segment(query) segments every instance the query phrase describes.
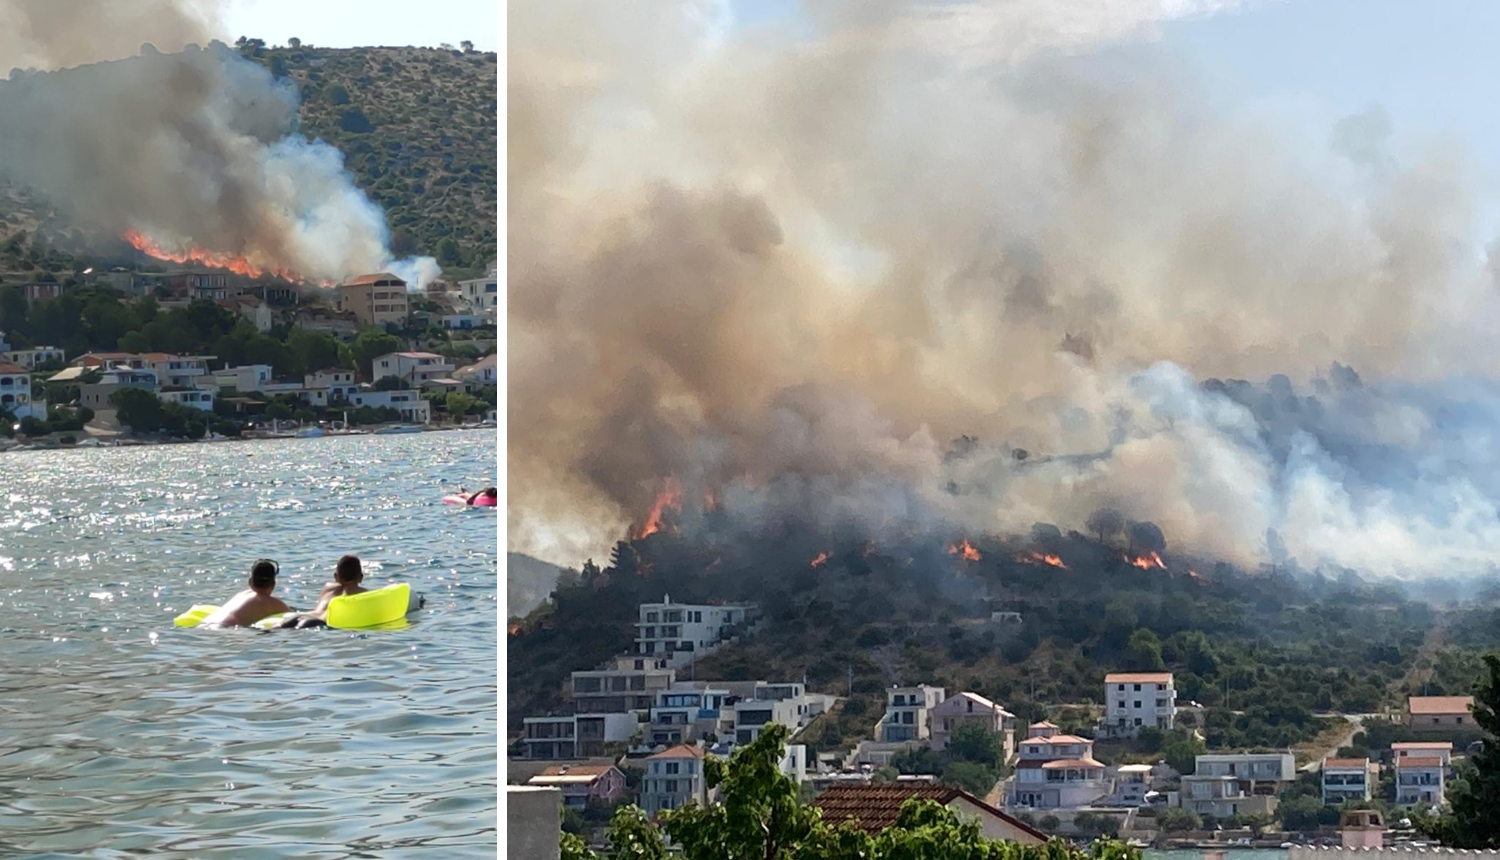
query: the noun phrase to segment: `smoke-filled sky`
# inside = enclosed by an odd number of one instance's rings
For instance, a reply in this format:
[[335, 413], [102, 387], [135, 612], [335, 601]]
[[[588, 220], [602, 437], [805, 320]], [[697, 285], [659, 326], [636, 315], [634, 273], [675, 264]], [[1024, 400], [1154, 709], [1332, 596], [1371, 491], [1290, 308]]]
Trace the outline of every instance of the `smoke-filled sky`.
[[[1260, 104], [1236, 107], [1202, 90], [1195, 62], [1155, 37], [1175, 18], [1203, 18], [1236, 3], [1051, 3], [1033, 0], [869, 4], [850, 0], [734, 25], [718, 4], [521, 3], [511, 7], [509, 64], [510, 548], [568, 564], [600, 552], [647, 506], [664, 475], [712, 491], [726, 511], [749, 520], [789, 515], [876, 530], [896, 520], [936, 530], [1009, 533], [1041, 520], [1076, 529], [1101, 506], [1160, 524], [1170, 544], [1248, 564], [1276, 560], [1400, 575], [1485, 571], [1500, 555], [1500, 489], [1490, 464], [1500, 407], [1489, 329], [1498, 307], [1478, 169], [1462, 149], [1406, 134], [1379, 110], [1321, 116]], [[963, 433], [981, 444], [959, 457], [950, 442]]]
[[296, 133], [299, 92], [289, 79], [276, 79], [263, 67], [210, 40], [220, 4], [199, 0], [0, 0], [0, 67], [13, 69], [0, 85], [0, 177], [37, 188], [75, 224], [111, 233], [141, 232], [172, 254], [198, 249], [243, 260], [256, 269], [290, 272], [314, 281], [334, 281], [389, 269], [419, 288], [438, 274], [432, 258], [392, 259], [385, 215], [355, 184], [339, 150]]

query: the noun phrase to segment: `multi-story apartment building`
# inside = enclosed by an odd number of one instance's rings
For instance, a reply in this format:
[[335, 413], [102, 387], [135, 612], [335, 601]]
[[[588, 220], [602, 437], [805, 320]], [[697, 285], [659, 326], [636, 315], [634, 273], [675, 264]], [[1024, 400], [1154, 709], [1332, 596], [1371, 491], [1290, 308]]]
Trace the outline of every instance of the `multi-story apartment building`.
[[1423, 802], [1435, 807], [1444, 805], [1445, 799], [1445, 764], [1440, 756], [1427, 756], [1409, 755], [1397, 757], [1394, 762], [1394, 769], [1396, 788], [1396, 804], [1402, 806], [1413, 806]]
[[1250, 753], [1206, 754], [1196, 756], [1195, 775], [1203, 777], [1229, 777], [1235, 779], [1247, 795], [1264, 795], [1277, 794], [1296, 778], [1295, 759], [1291, 752], [1275, 753]]
[[943, 688], [921, 685], [904, 687], [894, 686], [887, 691], [888, 701], [886, 712], [881, 724], [880, 740], [887, 743], [907, 741], [928, 740], [931, 735], [931, 711], [945, 699], [945, 692]]
[[987, 731], [1000, 736], [1007, 761], [1015, 751], [1015, 716], [994, 702], [976, 693], [961, 692], [944, 699], [931, 710], [930, 719], [931, 748], [936, 751], [943, 750], [952, 734], [964, 725], [979, 725]]
[[641, 783], [640, 806], [646, 814], [653, 817], [661, 811], [678, 809], [691, 803], [707, 804], [709, 797], [703, 766], [704, 752], [697, 746], [679, 745], [646, 758], [646, 772]]
[[44, 400], [34, 402], [32, 396], [32, 383], [29, 369], [16, 364], [8, 363], [0, 363], [0, 409], [17, 419], [33, 417], [44, 421], [46, 417], [46, 405]]
[[1450, 741], [1417, 741], [1415, 742], [1396, 742], [1391, 744], [1393, 755], [1397, 761], [1409, 757], [1438, 757], [1446, 768], [1450, 763], [1454, 744]]
[[640, 656], [655, 656], [665, 658], [669, 667], [679, 668], [697, 657], [711, 652], [732, 635], [735, 629], [747, 621], [753, 607], [741, 605], [693, 605], [672, 603], [668, 594], [661, 603], [642, 604], [639, 608], [639, 620], [637, 624], [636, 654]]
[[1321, 772], [1322, 794], [1325, 805], [1339, 805], [1346, 801], [1367, 801], [1371, 799], [1371, 789], [1373, 770], [1369, 758], [1325, 758], [1322, 764]]
[[356, 277], [336, 288], [336, 311], [353, 313], [360, 324], [367, 327], [377, 327], [387, 325], [404, 326], [409, 316], [409, 302], [405, 281], [394, 275], [383, 272]]
[[1101, 726], [1107, 737], [1134, 737], [1143, 726], [1169, 730], [1175, 726], [1176, 694], [1172, 673], [1163, 672], [1146, 672], [1142, 673], [1109, 673], [1105, 679], [1105, 714]]
[[1182, 807], [1200, 815], [1210, 815], [1220, 819], [1236, 815], [1269, 814], [1275, 811], [1278, 800], [1276, 795], [1256, 794], [1247, 790], [1241, 781], [1232, 776], [1196, 774], [1182, 777], [1179, 803]]
[[532, 717], [524, 718], [522, 742], [530, 759], [568, 759], [601, 757], [608, 754], [610, 745], [628, 744], [639, 728], [635, 714], [584, 714]]
[[593, 713], [648, 712], [653, 706], [659, 693], [671, 687], [676, 679], [676, 671], [668, 666], [666, 658], [624, 655], [615, 658], [600, 669], [576, 671], [571, 674], [571, 694], [577, 713]]

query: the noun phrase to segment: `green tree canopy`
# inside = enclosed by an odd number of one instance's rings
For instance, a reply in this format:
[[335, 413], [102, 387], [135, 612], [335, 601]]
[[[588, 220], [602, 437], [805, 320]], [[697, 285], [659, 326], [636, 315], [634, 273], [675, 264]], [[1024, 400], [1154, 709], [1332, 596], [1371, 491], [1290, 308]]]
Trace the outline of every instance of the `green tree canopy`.
[[1447, 791], [1449, 811], [1436, 815], [1421, 815], [1416, 818], [1419, 829], [1450, 847], [1468, 849], [1500, 849], [1500, 656], [1488, 654], [1483, 657], [1485, 673], [1475, 686], [1474, 721], [1486, 734], [1482, 749], [1466, 762]]

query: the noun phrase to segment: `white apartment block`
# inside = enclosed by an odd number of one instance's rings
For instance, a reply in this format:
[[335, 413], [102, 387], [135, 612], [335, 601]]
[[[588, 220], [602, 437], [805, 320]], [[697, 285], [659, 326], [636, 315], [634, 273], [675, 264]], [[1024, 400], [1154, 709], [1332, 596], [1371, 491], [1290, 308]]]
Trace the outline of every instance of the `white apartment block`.
[[571, 675], [571, 695], [577, 713], [605, 713], [636, 712], [644, 715], [656, 704], [660, 693], [672, 687], [676, 679], [676, 671], [668, 666], [665, 658], [622, 655], [599, 669], [575, 671]]
[[65, 355], [62, 349], [50, 346], [42, 346], [26, 349], [9, 349], [0, 341], [0, 363], [9, 363], [18, 365], [29, 371], [33, 370], [39, 365], [43, 365], [49, 362], [56, 362], [61, 363], [65, 361]]
[[1346, 801], [1366, 801], [1371, 799], [1371, 787], [1373, 771], [1369, 758], [1329, 758], [1323, 759], [1321, 771], [1322, 794], [1325, 805], [1339, 805]]
[[1440, 756], [1407, 755], [1397, 757], [1394, 762], [1396, 790], [1396, 805], [1401, 806], [1413, 806], [1423, 802], [1437, 808], [1445, 803], [1445, 764]]
[[1229, 777], [1235, 780], [1248, 795], [1266, 795], [1277, 794], [1285, 785], [1296, 780], [1295, 758], [1291, 752], [1275, 753], [1253, 753], [1207, 754], [1196, 756], [1195, 777]]
[[879, 741], [887, 743], [926, 740], [931, 737], [931, 711], [945, 699], [945, 692], [943, 688], [921, 685], [906, 687], [894, 686], [888, 690], [888, 702], [886, 711], [879, 727]]
[[943, 700], [932, 709], [930, 716], [930, 747], [937, 752], [943, 750], [954, 732], [967, 724], [979, 725], [987, 731], [1001, 737], [1005, 757], [1008, 761], [1015, 749], [1015, 716], [994, 702], [976, 693], [960, 692]]
[[157, 397], [164, 403], [171, 403], [188, 408], [209, 412], [213, 412], [214, 404], [214, 395], [211, 391], [186, 388], [170, 388], [157, 391]]
[[1106, 737], [1134, 737], [1142, 727], [1152, 727], [1164, 730], [1171, 730], [1175, 725], [1176, 693], [1172, 674], [1165, 672], [1147, 672], [1143, 673], [1110, 673], [1105, 678], [1105, 715], [1102, 724]]
[[429, 380], [449, 377], [455, 369], [448, 359], [435, 353], [415, 351], [405, 351], [381, 355], [373, 359], [371, 382], [376, 382], [387, 377], [395, 377], [408, 383], [413, 388], [419, 388]]
[[389, 408], [397, 410], [403, 421], [414, 424], [425, 424], [430, 422], [430, 404], [421, 398], [419, 391], [411, 390], [377, 391], [368, 390], [358, 392], [349, 397], [350, 405], [354, 407]]
[[703, 765], [704, 752], [694, 746], [680, 745], [646, 758], [646, 772], [642, 781], [639, 799], [641, 807], [649, 818], [662, 811], [682, 808], [690, 803], [707, 804], [709, 796]]
[[727, 718], [732, 720], [732, 712], [725, 704], [733, 699], [729, 690], [711, 682], [705, 684], [681, 683], [673, 685], [656, 693], [655, 702], [649, 713], [649, 723], [643, 740], [647, 747], [670, 746], [695, 742], [709, 733], [718, 736]]
[[255, 364], [235, 367], [227, 367], [212, 373], [211, 378], [219, 388], [232, 388], [241, 393], [256, 392], [263, 391], [265, 386], [273, 381], [273, 368], [269, 365]]
[[667, 594], [661, 603], [642, 604], [639, 608], [639, 620], [637, 624], [636, 654], [640, 656], [657, 656], [665, 658], [669, 667], [678, 668], [713, 650], [731, 635], [735, 627], [745, 622], [752, 607], [739, 605], [701, 605], [673, 604]]
[[1008, 805], [1017, 808], [1042, 809], [1068, 809], [1085, 807], [1112, 793], [1114, 783], [1108, 778], [1106, 766], [1092, 757], [1093, 740], [1065, 734], [1054, 734], [1049, 737], [1033, 737], [1023, 740], [1007, 794]]
[[1273, 794], [1258, 794], [1248, 789], [1237, 779], [1231, 776], [1195, 774], [1182, 777], [1178, 800], [1180, 806], [1197, 814], [1224, 818], [1236, 815], [1263, 814], [1273, 813], [1279, 799]]
[[498, 289], [497, 266], [492, 264], [483, 278], [473, 279], [459, 282], [459, 294], [462, 300], [474, 313], [483, 317], [492, 322], [496, 322], [498, 311]]
[[1119, 766], [1116, 771], [1113, 802], [1122, 806], [1140, 807], [1146, 804], [1146, 795], [1151, 789], [1153, 766], [1144, 764], [1128, 764]]

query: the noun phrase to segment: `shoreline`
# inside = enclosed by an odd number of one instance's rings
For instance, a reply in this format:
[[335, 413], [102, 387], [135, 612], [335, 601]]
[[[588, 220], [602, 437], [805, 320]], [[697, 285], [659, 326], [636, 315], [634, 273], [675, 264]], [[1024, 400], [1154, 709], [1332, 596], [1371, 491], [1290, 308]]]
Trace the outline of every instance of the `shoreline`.
[[[43, 451], [76, 450], [94, 450], [149, 446], [187, 445], [297, 440], [310, 440], [359, 436], [392, 435], [413, 435], [417, 432], [424, 433], [486, 430], [498, 432], [498, 427], [485, 427], [481, 425], [450, 425], [422, 426], [420, 431], [410, 431], [402, 434], [377, 432], [385, 427], [406, 426], [411, 425], [388, 424], [365, 430], [327, 432], [319, 436], [298, 436], [294, 433], [270, 435], [261, 434], [214, 438], [207, 436], [197, 439], [139, 437], [122, 434], [108, 440], [85, 433], [72, 445], [49, 440], [39, 443], [10, 439], [0, 440], [0, 454]], [[92, 440], [98, 444], [80, 444]]]

